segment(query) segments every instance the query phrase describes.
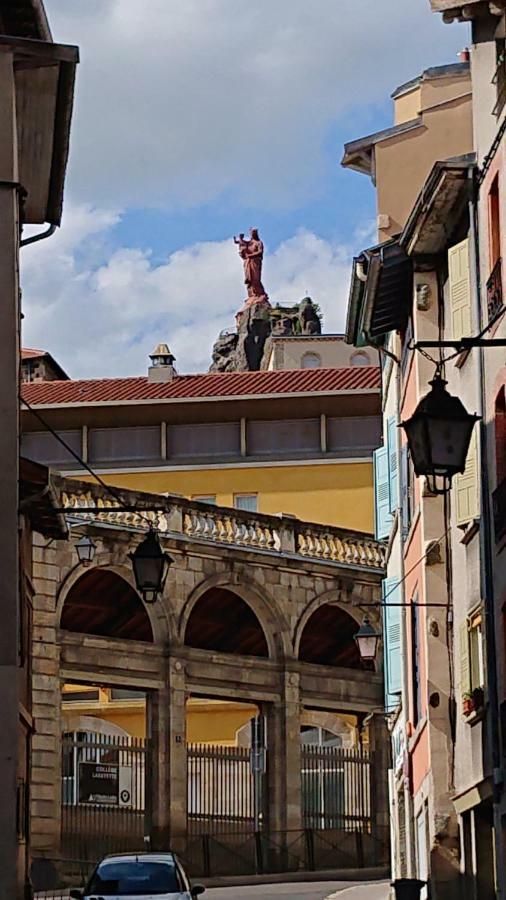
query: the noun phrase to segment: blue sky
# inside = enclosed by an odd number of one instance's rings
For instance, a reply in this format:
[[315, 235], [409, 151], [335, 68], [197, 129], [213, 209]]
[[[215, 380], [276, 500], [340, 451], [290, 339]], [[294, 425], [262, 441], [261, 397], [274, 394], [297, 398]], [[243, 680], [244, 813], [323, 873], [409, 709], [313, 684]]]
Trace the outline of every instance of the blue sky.
[[182, 372], [208, 368], [213, 340], [220, 328], [230, 325], [243, 300], [242, 270], [230, 236], [257, 225], [266, 244], [265, 283], [272, 300], [295, 302], [308, 291], [322, 306], [328, 331], [343, 327], [351, 255], [374, 239], [374, 190], [367, 178], [339, 167], [344, 142], [392, 124], [391, 90], [429, 66], [452, 62], [468, 39], [466, 26], [446, 26], [430, 12], [429, 0], [285, 0], [259, 0], [249, 5], [221, 0], [45, 0], [55, 40], [81, 46], [62, 231], [53, 239], [23, 251], [24, 344], [47, 347], [74, 376], [136, 374], [145, 371], [147, 354], [160, 339], [170, 342]]

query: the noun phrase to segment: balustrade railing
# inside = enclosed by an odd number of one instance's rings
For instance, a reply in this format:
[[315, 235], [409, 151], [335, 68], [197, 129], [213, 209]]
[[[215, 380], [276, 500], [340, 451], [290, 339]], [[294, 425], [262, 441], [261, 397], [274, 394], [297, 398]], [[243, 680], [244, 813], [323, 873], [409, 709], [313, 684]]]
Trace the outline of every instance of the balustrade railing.
[[384, 549], [368, 534], [300, 521], [291, 516], [261, 514], [215, 506], [182, 498], [146, 495], [140, 506], [139, 495], [124, 491], [120, 493], [124, 506], [114, 499], [104, 499], [96, 487], [83, 487], [71, 492], [66, 481], [65, 490], [61, 490], [62, 508], [68, 517], [86, 522], [99, 521], [129, 528], [145, 529], [148, 520], [162, 534], [178, 534], [197, 541], [205, 541], [253, 550], [287, 554], [325, 562], [379, 569], [384, 566]]

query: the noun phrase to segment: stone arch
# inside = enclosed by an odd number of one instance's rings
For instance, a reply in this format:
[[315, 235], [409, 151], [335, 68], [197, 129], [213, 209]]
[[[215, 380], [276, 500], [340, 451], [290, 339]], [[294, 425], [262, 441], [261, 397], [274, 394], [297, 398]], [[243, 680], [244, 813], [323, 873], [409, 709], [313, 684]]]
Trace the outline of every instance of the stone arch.
[[61, 729], [62, 733], [79, 732], [88, 732], [109, 737], [131, 738], [130, 733], [116, 724], [96, 716], [71, 714], [67, 716], [64, 712], [62, 716]]
[[127, 640], [136, 640], [154, 643], [154, 632], [150, 615], [140, 596], [126, 579], [112, 568], [104, 566], [97, 566], [83, 570], [65, 593], [60, 612], [60, 627], [65, 630], [81, 633]]
[[[295, 627], [293, 637], [293, 643], [294, 653], [297, 658], [299, 654], [301, 636], [306, 624], [320, 606], [329, 604], [340, 608], [355, 620], [358, 629], [363, 619], [363, 612], [357, 607], [338, 599], [342, 593], [340, 589], [333, 589], [318, 595], [309, 603], [299, 618]], [[372, 614], [369, 618], [373, 619]]]
[[152, 605], [146, 605], [136, 590], [132, 571], [130, 566], [111, 564], [106, 563], [100, 566], [86, 567], [78, 565], [69, 573], [61, 585], [57, 596], [56, 611], [56, 621], [63, 629], [62, 619], [63, 611], [68, 598], [77, 584], [84, 577], [96, 570], [107, 571], [114, 574], [123, 580], [136, 596], [149, 620], [152, 634], [151, 642], [157, 644], [168, 643], [170, 634], [169, 621], [163, 598]]
[[353, 637], [361, 623], [363, 616], [362, 610], [348, 603], [343, 603], [335, 598], [340, 596], [340, 591], [332, 590], [319, 595], [311, 602], [299, 619], [294, 633], [294, 648], [296, 656], [302, 661], [312, 663], [343, 666], [353, 668], [363, 668]]
[[290, 655], [290, 649], [288, 627], [274, 609], [272, 602], [267, 599], [256, 585], [246, 584], [236, 577], [225, 574], [215, 574], [195, 587], [189, 596], [182, 611], [179, 623], [179, 635], [181, 643], [184, 644], [188, 623], [193, 611], [201, 598], [211, 591], [216, 589], [226, 591], [236, 596], [252, 613], [263, 631], [268, 651], [266, 655], [270, 658], [281, 658], [285, 655]]

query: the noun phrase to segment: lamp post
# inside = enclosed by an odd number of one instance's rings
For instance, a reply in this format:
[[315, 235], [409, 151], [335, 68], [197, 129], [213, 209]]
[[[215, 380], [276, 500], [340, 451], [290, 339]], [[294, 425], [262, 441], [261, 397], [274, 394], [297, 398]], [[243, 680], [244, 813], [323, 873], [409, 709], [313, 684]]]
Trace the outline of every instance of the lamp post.
[[75, 545], [79, 561], [81, 563], [85, 566], [89, 566], [93, 562], [96, 546], [91, 538], [84, 534]]
[[[426, 476], [430, 492], [437, 494], [444, 494], [450, 489], [452, 479], [455, 474], [464, 472], [467, 455], [474, 425], [480, 416], [468, 413], [460, 399], [449, 394], [446, 389], [446, 382], [437, 369], [434, 378], [430, 383], [432, 388], [421, 400], [411, 418], [401, 423], [405, 431], [416, 476]], [[442, 487], [438, 487], [438, 479], [442, 479]]]
[[361, 660], [364, 661], [371, 661], [375, 662], [377, 654], [381, 633], [376, 631], [371, 625], [368, 617], [366, 616], [354, 638], [357, 644]]
[[146, 603], [151, 604], [155, 602], [158, 596], [163, 590], [169, 567], [174, 561], [169, 554], [162, 551], [156, 531], [151, 525], [147, 535], [134, 551], [128, 554], [132, 564], [134, 576], [137, 588]]

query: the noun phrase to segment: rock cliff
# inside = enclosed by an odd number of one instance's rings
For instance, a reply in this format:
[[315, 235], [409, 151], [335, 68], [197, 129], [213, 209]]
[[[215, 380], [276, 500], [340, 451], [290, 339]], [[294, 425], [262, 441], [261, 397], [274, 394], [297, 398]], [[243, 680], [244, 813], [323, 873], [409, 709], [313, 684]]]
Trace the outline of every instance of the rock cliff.
[[222, 332], [213, 347], [210, 371], [219, 372], [242, 371], [255, 371], [266, 367], [270, 351], [272, 336], [321, 334], [321, 320], [318, 309], [309, 296], [305, 297], [297, 305], [289, 307], [279, 305], [271, 306], [268, 301], [260, 300], [245, 307], [236, 317], [236, 329]]

